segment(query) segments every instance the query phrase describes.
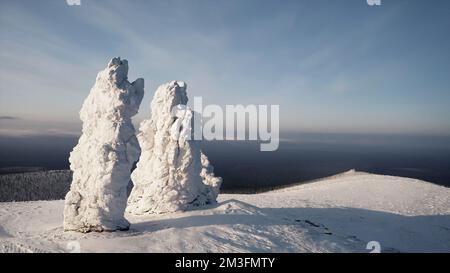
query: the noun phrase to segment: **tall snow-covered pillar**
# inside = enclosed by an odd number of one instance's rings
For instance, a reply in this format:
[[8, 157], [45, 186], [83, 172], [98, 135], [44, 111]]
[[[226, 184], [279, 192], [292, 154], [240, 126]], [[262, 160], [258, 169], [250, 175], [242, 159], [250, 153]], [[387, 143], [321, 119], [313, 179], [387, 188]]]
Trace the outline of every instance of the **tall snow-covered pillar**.
[[[199, 140], [193, 140], [194, 127], [193, 122], [194, 112], [186, 106], [188, 99], [186, 92], [186, 83], [177, 81], [173, 81], [162, 85], [158, 88], [151, 103], [151, 118], [142, 122], [138, 138], [142, 151], [137, 167], [132, 173], [133, 189], [128, 200], [127, 212], [136, 215], [173, 212], [217, 202], [216, 201], [222, 179], [214, 176], [213, 169], [205, 155], [201, 152]], [[173, 109], [177, 110], [175, 115]]]
[[144, 80], [140, 78], [132, 83], [127, 80], [128, 70], [128, 62], [119, 58], [113, 58], [105, 69], [98, 73], [95, 84], [84, 102], [79, 116], [83, 122], [82, 134], [77, 145], [70, 154], [70, 167], [73, 172], [73, 179], [70, 190], [66, 195], [64, 213], [64, 229], [82, 232], [125, 230], [129, 228], [129, 222], [123, 217], [127, 202], [127, 186], [130, 180], [131, 167], [140, 155], [140, 150], [131, 119], [137, 113], [144, 94]]

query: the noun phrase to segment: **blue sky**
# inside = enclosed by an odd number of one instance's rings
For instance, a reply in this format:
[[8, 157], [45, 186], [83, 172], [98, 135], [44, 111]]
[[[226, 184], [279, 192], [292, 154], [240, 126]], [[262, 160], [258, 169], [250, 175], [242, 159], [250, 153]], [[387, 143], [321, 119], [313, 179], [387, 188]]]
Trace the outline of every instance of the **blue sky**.
[[80, 129], [78, 112], [94, 81], [98, 71], [104, 68], [111, 57], [118, 56], [128, 59], [130, 66], [129, 78], [144, 77], [146, 82], [146, 93], [136, 122], [148, 117], [150, 101], [157, 86], [172, 79], [187, 81], [189, 97], [202, 96], [205, 104], [280, 104], [281, 131], [450, 135], [450, 1], [382, 0], [382, 6], [368, 6], [364, 0], [282, 1], [227, 0], [209, 1], [182, 0], [178, 1], [141, 1], [81, 0], [82, 6], [68, 6], [64, 0], [17, 1], [7, 0], [0, 2], [0, 135], [57, 134], [77, 134]]

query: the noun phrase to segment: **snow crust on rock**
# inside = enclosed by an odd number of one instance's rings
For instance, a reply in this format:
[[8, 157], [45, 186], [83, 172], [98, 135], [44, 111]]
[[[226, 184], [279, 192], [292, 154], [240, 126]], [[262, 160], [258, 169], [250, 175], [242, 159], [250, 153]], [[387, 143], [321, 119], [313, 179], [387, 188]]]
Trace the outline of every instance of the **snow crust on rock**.
[[127, 193], [126, 188], [130, 180], [130, 174], [132, 166], [139, 156], [140, 150], [131, 119], [137, 113], [144, 94], [144, 80], [140, 78], [132, 83], [127, 80], [128, 68], [128, 62], [119, 58], [113, 58], [105, 69], [98, 73], [95, 84], [84, 102], [79, 116], [83, 122], [82, 134], [77, 145], [70, 154], [70, 167], [73, 172], [73, 179], [70, 191], [66, 194], [64, 213], [64, 229], [83, 232], [96, 231], [108, 231], [129, 229], [129, 222], [123, 217], [127, 202]]
[[132, 173], [133, 189], [128, 200], [127, 212], [136, 215], [182, 211], [194, 207], [215, 203], [222, 180], [214, 175], [212, 166], [200, 148], [200, 141], [192, 139], [194, 131], [193, 124], [194, 112], [186, 106], [188, 99], [186, 91], [187, 86], [184, 82], [174, 81], [162, 85], [158, 88], [151, 103], [151, 118], [142, 122], [138, 138], [142, 151], [137, 167]]

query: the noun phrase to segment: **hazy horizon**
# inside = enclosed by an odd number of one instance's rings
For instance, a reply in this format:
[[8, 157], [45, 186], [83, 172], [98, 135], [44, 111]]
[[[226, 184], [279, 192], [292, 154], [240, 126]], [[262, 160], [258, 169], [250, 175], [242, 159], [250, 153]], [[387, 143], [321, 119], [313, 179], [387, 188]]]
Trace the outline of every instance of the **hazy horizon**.
[[[321, 178], [343, 172], [352, 169], [374, 173], [415, 178], [450, 187], [450, 137], [433, 137], [425, 136], [417, 137], [369, 135], [333, 134], [302, 134], [290, 136], [297, 140], [281, 140], [279, 150], [272, 152], [260, 152], [259, 143], [254, 141], [221, 141], [203, 142], [202, 148], [215, 168], [215, 173], [224, 179], [223, 190], [227, 192], [232, 191], [253, 191]], [[44, 136], [35, 136], [9, 137], [0, 136], [0, 171], [6, 174], [11, 167], [43, 167], [49, 170], [54, 169], [69, 169], [68, 157], [70, 152], [78, 141], [78, 136]]]

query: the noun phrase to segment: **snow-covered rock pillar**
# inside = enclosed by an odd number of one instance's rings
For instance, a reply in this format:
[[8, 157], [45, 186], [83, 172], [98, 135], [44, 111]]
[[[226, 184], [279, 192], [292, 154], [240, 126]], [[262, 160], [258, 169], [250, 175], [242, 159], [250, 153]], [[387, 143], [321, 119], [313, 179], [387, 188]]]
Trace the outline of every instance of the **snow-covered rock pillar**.
[[[142, 151], [137, 167], [132, 173], [133, 189], [128, 200], [127, 212], [135, 215], [174, 212], [208, 204], [215, 203], [222, 180], [214, 176], [213, 169], [205, 155], [201, 152], [199, 140], [193, 140], [194, 126], [193, 122], [194, 112], [186, 106], [188, 99], [186, 92], [186, 83], [177, 81], [173, 81], [162, 85], [158, 88], [151, 103], [151, 119], [142, 122], [138, 138]], [[189, 134], [192, 138], [186, 138]]]
[[82, 134], [77, 145], [70, 154], [70, 167], [73, 172], [73, 179], [70, 190], [65, 198], [64, 219], [64, 229], [83, 232], [125, 230], [129, 228], [129, 222], [123, 217], [127, 202], [127, 186], [130, 180], [131, 167], [140, 155], [140, 150], [131, 119], [137, 113], [144, 94], [144, 80], [140, 78], [131, 84], [127, 79], [128, 69], [128, 62], [119, 58], [113, 58], [109, 63], [106, 69], [98, 73], [95, 84], [84, 102], [79, 116], [83, 122]]

